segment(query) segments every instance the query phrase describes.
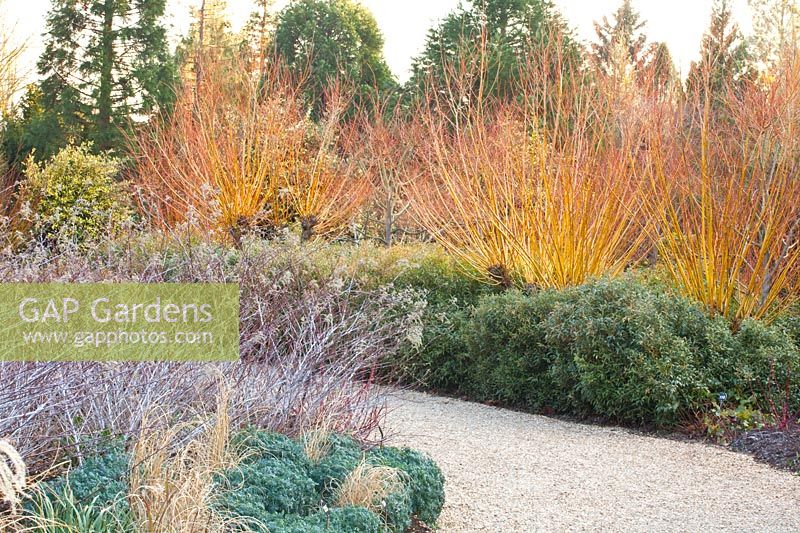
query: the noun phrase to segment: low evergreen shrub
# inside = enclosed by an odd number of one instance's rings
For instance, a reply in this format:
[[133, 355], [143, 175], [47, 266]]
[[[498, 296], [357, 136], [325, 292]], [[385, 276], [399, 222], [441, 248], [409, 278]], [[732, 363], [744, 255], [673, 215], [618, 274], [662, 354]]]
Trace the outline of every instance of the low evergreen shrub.
[[392, 365], [404, 380], [440, 391], [456, 391], [467, 377], [465, 370], [467, 366], [463, 359], [467, 352], [466, 339], [463, 334], [472, 308], [482, 296], [493, 293], [494, 289], [479, 282], [464, 269], [445, 256], [431, 254], [409, 266], [393, 281], [396, 288], [409, 288], [418, 291], [425, 300], [425, 306], [422, 316], [422, 338], [418, 345], [405, 344], [401, 349]]
[[321, 494], [324, 500], [329, 503], [335, 498], [335, 489], [359, 463], [363, 455], [361, 448], [352, 438], [342, 435], [330, 434], [325, 436], [324, 445], [327, 453], [316, 462], [312, 461], [309, 470], [309, 475], [315, 482], [317, 491]]
[[[417, 360], [406, 364], [412, 381], [462, 394], [479, 401], [487, 401], [538, 411], [601, 417], [633, 424], [671, 427], [713, 408], [721, 394], [732, 406], [745, 402], [766, 412], [776, 409], [796, 413], [800, 405], [800, 354], [797, 343], [797, 318], [790, 314], [772, 327], [750, 319], [736, 327], [652, 279], [630, 274], [620, 278], [595, 280], [567, 290], [510, 290], [500, 294], [474, 292], [464, 301], [455, 300], [439, 326], [428, 317], [427, 328], [438, 333], [443, 342], [425, 344], [420, 353], [407, 355]], [[447, 299], [439, 292], [435, 300], [440, 307]]]
[[411, 501], [411, 508], [412, 514], [422, 521], [429, 525], [434, 525], [444, 505], [444, 476], [435, 462], [423, 453], [407, 448], [384, 447], [371, 450], [366, 459], [373, 464], [397, 468], [408, 476]]
[[[413, 450], [387, 447], [366, 451], [349, 436], [329, 433], [319, 444], [322, 455], [313, 460], [305, 453], [308, 442], [248, 427], [232, 436], [230, 446], [241, 457], [238, 466], [216, 474], [213, 509], [227, 520], [231, 528], [261, 532], [274, 531], [304, 533], [402, 533], [411, 525], [413, 515], [433, 526], [440, 513], [444, 500], [444, 479], [437, 465], [427, 457]], [[48, 483], [39, 500], [28, 502], [27, 512], [66, 517], [85, 517], [99, 521], [108, 520], [109, 510], [125, 519], [125, 524], [131, 525], [130, 508], [127, 503], [129, 456], [116, 447], [109, 453], [90, 458], [62, 478]], [[402, 488], [388, 495], [379, 507], [379, 515], [365, 507], [347, 505], [336, 507], [336, 489], [363, 460], [375, 464], [399, 469]]]
[[45, 489], [63, 495], [69, 492], [71, 498], [78, 502], [94, 502], [98, 505], [105, 506], [113, 504], [128, 507], [125, 498], [128, 492], [128, 480], [129, 456], [118, 446], [102, 454], [86, 458], [81, 465], [69, 471], [67, 475], [48, 483]]
[[342, 508], [335, 508], [316, 512], [307, 516], [289, 515], [273, 515], [267, 518], [260, 524], [247, 524], [251, 531], [267, 533], [275, 532], [288, 533], [381, 533], [385, 530], [382, 519], [374, 513], [362, 507], [349, 506]]
[[693, 349], [692, 341], [684, 336], [686, 329], [682, 321], [691, 314], [696, 320], [708, 321], [702, 313], [692, 313], [692, 304], [686, 300], [650, 288], [630, 279], [597, 280], [565, 291], [561, 300], [543, 322], [547, 349], [557, 353], [557, 359], [572, 362], [575, 374], [573, 395], [580, 404], [588, 406], [593, 413], [628, 422], [667, 425], [678, 422], [681, 416], [702, 405], [708, 395], [697, 351]]
[[310, 478], [304, 464], [298, 464], [286, 459], [264, 458], [244, 464], [220, 474], [218, 478], [221, 495], [218, 502], [219, 509], [227, 516], [259, 519], [275, 513], [307, 515], [319, 501], [315, 482]]
[[461, 333], [466, 342], [468, 356], [464, 360], [469, 370], [467, 378], [463, 382], [469, 395], [483, 401], [493, 401], [513, 406], [539, 410], [547, 408], [566, 411], [572, 407], [567, 391], [573, 384], [564, 380], [570, 376], [571, 372], [559, 372], [563, 362], [558, 360], [559, 355], [548, 343], [545, 320], [563, 297], [558, 291], [547, 291], [531, 294], [515, 289], [502, 294], [486, 296], [482, 299], [465, 323]]

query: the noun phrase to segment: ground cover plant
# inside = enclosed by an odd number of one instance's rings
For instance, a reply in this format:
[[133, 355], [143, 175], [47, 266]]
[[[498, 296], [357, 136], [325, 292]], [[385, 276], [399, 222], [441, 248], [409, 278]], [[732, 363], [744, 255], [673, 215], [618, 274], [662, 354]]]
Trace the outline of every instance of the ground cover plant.
[[232, 433], [229, 411], [230, 392], [221, 380], [217, 407], [212, 416], [202, 421], [171, 426], [163, 411], [152, 410], [145, 426], [133, 440], [129, 451], [121, 441], [107, 443], [104, 449], [55, 478], [35, 486], [26, 486], [25, 465], [15, 449], [3, 441], [3, 453], [12, 459], [12, 487], [3, 486], [3, 497], [11, 506], [11, 516], [2, 518], [0, 524], [12, 531], [42, 530], [119, 531], [328, 531], [354, 532], [404, 531], [412, 524], [435, 523], [444, 501], [444, 477], [430, 458], [412, 450], [386, 447], [364, 449], [355, 439], [320, 428], [298, 439], [250, 427]]

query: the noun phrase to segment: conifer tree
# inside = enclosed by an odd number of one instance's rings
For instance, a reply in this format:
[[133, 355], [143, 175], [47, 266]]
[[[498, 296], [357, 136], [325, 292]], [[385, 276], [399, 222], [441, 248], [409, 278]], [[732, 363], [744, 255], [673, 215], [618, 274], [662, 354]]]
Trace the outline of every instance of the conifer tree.
[[516, 96], [519, 92], [517, 80], [530, 64], [545, 60], [546, 55], [559, 56], [566, 62], [579, 62], [580, 50], [573, 38], [568, 26], [551, 0], [465, 0], [439, 24], [429, 30], [423, 52], [414, 59], [411, 78], [407, 85], [410, 92], [423, 92], [428, 83], [442, 84], [449, 74], [460, 69], [460, 65], [482, 63], [484, 67], [483, 94], [506, 98]]
[[244, 29], [245, 42], [249, 43], [248, 50], [249, 61], [251, 70], [257, 71], [262, 79], [265, 74], [269, 57], [269, 48], [270, 48], [275, 25], [274, 17], [271, 12], [273, 5], [273, 0], [255, 0], [255, 9], [251, 14], [247, 23]]
[[712, 105], [719, 101], [726, 91], [754, 78], [756, 74], [752, 64], [750, 52], [737, 24], [733, 20], [730, 0], [715, 0], [712, 11], [710, 26], [702, 39], [700, 60], [692, 64], [687, 81], [687, 91], [691, 94], [699, 95], [703, 98], [708, 96]]
[[[231, 25], [227, 12], [227, 0], [201, 0], [197, 8], [192, 10], [192, 20], [188, 33], [182, 40], [176, 52], [177, 59], [183, 82], [196, 90], [202, 85], [204, 74], [204, 68], [211, 64], [218, 65], [222, 62], [235, 63], [239, 57], [238, 51], [241, 44], [241, 38], [232, 32]], [[233, 65], [236, 69], [239, 65]]]
[[605, 16], [601, 22], [595, 22], [595, 31], [598, 39], [592, 46], [592, 59], [596, 69], [604, 76], [609, 77], [618, 84], [650, 83], [654, 89], [669, 90], [676, 84], [677, 77], [670, 52], [665, 43], [657, 42], [649, 43], [644, 30], [646, 22], [633, 7], [630, 0], [624, 0], [610, 20]]
[[52, 110], [66, 128], [80, 130], [83, 140], [92, 140], [98, 150], [117, 148], [123, 138], [122, 133], [132, 118], [155, 112], [169, 105], [174, 99], [175, 72], [172, 59], [167, 49], [166, 29], [161, 23], [166, 0], [53, 0], [47, 19], [46, 47], [38, 62], [43, 106]]
[[592, 44], [593, 58], [596, 65], [602, 72], [611, 75], [619, 74], [620, 70], [627, 68], [636, 68], [642, 65], [646, 51], [647, 37], [643, 30], [647, 22], [642, 20], [639, 13], [632, 6], [630, 0], [625, 0], [615, 13], [612, 22], [605, 16], [601, 23], [595, 22], [595, 31], [599, 42]]

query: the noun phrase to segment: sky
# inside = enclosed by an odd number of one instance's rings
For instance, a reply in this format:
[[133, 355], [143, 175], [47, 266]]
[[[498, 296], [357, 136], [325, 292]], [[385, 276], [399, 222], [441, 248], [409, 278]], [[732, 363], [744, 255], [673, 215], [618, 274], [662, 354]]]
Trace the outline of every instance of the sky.
[[[407, 79], [413, 57], [421, 51], [427, 31], [434, 23], [442, 18], [458, 4], [458, 0], [361, 0], [362, 4], [372, 11], [385, 37], [385, 56], [390, 67], [401, 82]], [[698, 58], [701, 38], [709, 23], [712, 0], [633, 0], [633, 5], [647, 22], [645, 29], [650, 41], [663, 41], [668, 44], [679, 72], [685, 76], [692, 61]], [[33, 77], [36, 59], [43, 47], [41, 34], [44, 30], [44, 20], [51, 0], [5, 0], [7, 17], [15, 24], [15, 36], [27, 39], [28, 49], [21, 66], [25, 73]], [[580, 39], [588, 43], [594, 39], [594, 22], [612, 14], [620, 4], [620, 0], [555, 0], [556, 5]], [[167, 19], [173, 39], [185, 32], [189, 23], [189, 7], [199, 5], [199, 0], [168, 0]], [[228, 9], [234, 30], [241, 28], [252, 9], [253, 0], [228, 0]], [[750, 13], [745, 0], [733, 0], [735, 17], [745, 34], [751, 30]], [[278, 0], [277, 7], [285, 6], [286, 0]]]

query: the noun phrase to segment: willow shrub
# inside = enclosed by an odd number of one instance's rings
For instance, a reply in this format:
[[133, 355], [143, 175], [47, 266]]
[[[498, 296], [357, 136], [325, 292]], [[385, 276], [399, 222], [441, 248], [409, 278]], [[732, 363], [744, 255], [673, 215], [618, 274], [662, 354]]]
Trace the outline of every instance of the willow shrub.
[[367, 184], [357, 176], [343, 176], [344, 165], [333, 148], [344, 98], [331, 94], [324, 121], [317, 125], [309, 119], [300, 92], [300, 81], [294, 78], [276, 61], [259, 78], [254, 80], [243, 68], [220, 72], [221, 65], [207, 64], [205, 81], [199, 86], [181, 91], [171, 116], [149, 122], [130, 140], [136, 160], [139, 207], [157, 227], [172, 228], [192, 221], [202, 233], [219, 232], [230, 235], [237, 244], [243, 235], [252, 232], [268, 235], [291, 221], [300, 221], [304, 238], [335, 232], [345, 227], [368, 194]]
[[[645, 208], [653, 240], [666, 271], [683, 293], [705, 306], [708, 311], [726, 317], [736, 326], [749, 317], [772, 322], [800, 299], [800, 248], [797, 244], [800, 215], [800, 182], [797, 178], [800, 147], [796, 114], [800, 98], [800, 61], [784, 64], [769, 82], [749, 82], [739, 91], [729, 90], [722, 102], [696, 101], [657, 126], [650, 135], [650, 190], [646, 197]], [[687, 130], [686, 124], [699, 124]]]

